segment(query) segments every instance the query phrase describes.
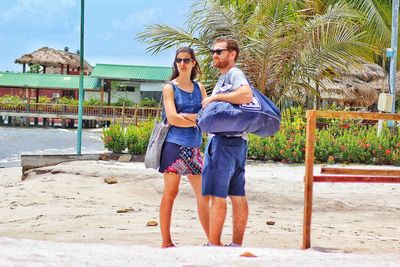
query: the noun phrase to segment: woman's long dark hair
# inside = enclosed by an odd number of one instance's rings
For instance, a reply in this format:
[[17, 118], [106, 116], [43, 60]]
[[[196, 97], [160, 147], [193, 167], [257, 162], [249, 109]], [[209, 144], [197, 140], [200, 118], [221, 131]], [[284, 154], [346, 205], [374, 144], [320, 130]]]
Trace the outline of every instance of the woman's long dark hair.
[[196, 62], [196, 63], [191, 72], [190, 78], [192, 81], [196, 78], [197, 74], [201, 73], [199, 65], [197, 60], [196, 59], [195, 54], [192, 48], [188, 47], [181, 47], [176, 50], [175, 58], [173, 64], [173, 72], [171, 76], [170, 80], [172, 80], [179, 76], [179, 72], [177, 66], [176, 59], [178, 54], [181, 53], [187, 53], [191, 55], [191, 59]]

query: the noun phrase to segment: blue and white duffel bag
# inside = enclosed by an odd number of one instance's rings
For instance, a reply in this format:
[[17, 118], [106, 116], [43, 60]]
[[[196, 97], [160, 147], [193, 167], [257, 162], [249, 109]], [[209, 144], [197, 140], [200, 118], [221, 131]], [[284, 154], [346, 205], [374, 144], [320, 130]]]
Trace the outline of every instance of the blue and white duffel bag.
[[197, 117], [197, 124], [201, 130], [208, 133], [226, 135], [232, 135], [244, 133], [252, 133], [262, 137], [270, 136], [277, 132], [280, 128], [281, 116], [280, 110], [276, 106], [270, 99], [251, 86], [253, 94], [253, 98], [252, 102], [245, 104], [237, 105], [226, 102], [212, 102], [200, 111]]

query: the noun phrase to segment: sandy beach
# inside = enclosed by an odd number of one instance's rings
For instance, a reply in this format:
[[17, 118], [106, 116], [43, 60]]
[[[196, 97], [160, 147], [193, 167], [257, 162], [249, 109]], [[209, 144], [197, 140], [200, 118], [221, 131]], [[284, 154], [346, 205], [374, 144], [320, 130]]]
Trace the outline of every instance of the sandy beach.
[[[207, 248], [201, 246], [207, 242], [197, 218], [194, 195], [186, 178], [181, 180], [180, 193], [175, 203], [172, 225], [172, 236], [178, 248], [163, 250], [157, 248], [161, 245], [159, 228], [145, 225], [152, 220], [158, 222], [158, 208], [163, 186], [162, 175], [153, 170], [145, 169], [143, 163], [108, 161], [76, 161], [30, 170], [25, 181], [21, 181], [21, 168], [0, 168], [0, 264], [20, 266], [21, 262], [15, 259], [22, 257], [31, 263], [65, 264], [74, 262], [79, 265], [84, 257], [74, 257], [64, 251], [74, 251], [79, 254], [85, 249], [94, 255], [85, 261], [91, 265], [118, 266], [136, 264], [167, 266], [212, 266], [216, 264], [222, 266], [247, 266], [262, 265], [274, 259], [279, 266], [291, 266], [295, 263], [304, 266], [321, 263], [315, 259], [321, 259], [330, 266], [347, 263], [351, 266], [398, 266], [400, 262], [400, 190], [399, 184], [315, 184], [314, 189], [314, 205], [312, 227], [311, 250], [301, 251], [303, 212], [303, 187], [304, 166], [294, 166], [281, 164], [249, 162], [246, 170], [247, 178], [247, 192], [250, 208], [249, 220], [243, 247], [236, 251], [229, 248]], [[136, 253], [146, 254], [133, 260], [129, 255], [125, 261], [115, 254], [115, 261], [98, 251], [116, 251], [136, 257]], [[231, 219], [229, 211], [223, 234], [223, 242], [229, 243], [231, 236]], [[257, 257], [252, 263], [238, 255], [245, 250], [268, 257]], [[104, 178], [115, 177], [118, 183], [106, 184]], [[193, 254], [204, 255], [203, 263], [194, 259]], [[284, 259], [291, 254], [299, 261], [291, 262]], [[37, 261], [43, 253], [50, 261]], [[57, 257], [57, 250], [65, 253], [64, 257]], [[213, 259], [206, 256], [210, 253], [217, 255]], [[231, 265], [224, 257], [233, 260]], [[236, 262], [229, 254], [237, 256]], [[268, 226], [267, 221], [275, 223]]]

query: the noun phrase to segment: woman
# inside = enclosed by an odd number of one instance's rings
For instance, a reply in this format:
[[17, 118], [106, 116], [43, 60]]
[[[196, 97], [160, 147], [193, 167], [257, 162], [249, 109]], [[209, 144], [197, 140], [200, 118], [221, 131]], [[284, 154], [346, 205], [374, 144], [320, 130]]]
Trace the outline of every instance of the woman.
[[206, 92], [204, 86], [194, 80], [200, 69], [193, 50], [188, 47], [181, 47], [176, 52], [175, 59], [173, 65], [173, 73], [169, 82], [163, 86], [163, 97], [164, 109], [167, 120], [171, 126], [162, 149], [161, 159], [159, 171], [164, 174], [164, 187], [163, 194], [160, 206], [160, 224], [162, 239], [163, 239], [162, 248], [174, 247], [171, 237], [170, 230], [172, 210], [175, 199], [178, 193], [180, 180], [182, 175], [186, 175], [196, 195], [198, 212], [201, 224], [208, 238], [209, 205], [206, 198], [202, 197], [201, 190], [201, 176], [203, 164], [203, 160], [200, 154], [200, 147], [202, 139], [201, 131], [197, 128], [195, 123], [197, 114], [201, 107], [201, 102], [206, 96]]

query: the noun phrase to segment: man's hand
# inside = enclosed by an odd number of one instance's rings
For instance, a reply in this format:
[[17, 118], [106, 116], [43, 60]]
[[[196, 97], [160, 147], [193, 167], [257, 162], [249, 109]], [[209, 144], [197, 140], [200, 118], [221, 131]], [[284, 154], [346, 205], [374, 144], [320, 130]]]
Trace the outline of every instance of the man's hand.
[[214, 96], [210, 96], [203, 99], [202, 103], [202, 107], [204, 107], [213, 102], [217, 101], [217, 95], [212, 95]]

